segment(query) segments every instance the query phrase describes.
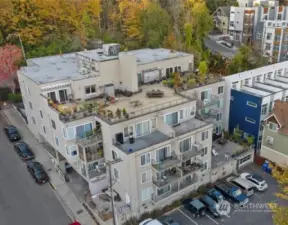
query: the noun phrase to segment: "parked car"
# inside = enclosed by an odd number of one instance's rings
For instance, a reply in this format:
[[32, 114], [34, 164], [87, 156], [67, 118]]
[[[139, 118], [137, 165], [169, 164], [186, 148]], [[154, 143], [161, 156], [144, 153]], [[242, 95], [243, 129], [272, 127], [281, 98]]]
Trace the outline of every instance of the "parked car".
[[30, 160], [35, 158], [35, 157], [34, 153], [33, 153], [25, 142], [19, 142], [15, 144], [14, 147], [16, 151], [21, 158], [21, 159], [25, 161]]
[[212, 198], [212, 199], [218, 203], [219, 203], [225, 200], [223, 195], [218, 191], [215, 189], [210, 189], [207, 193], [208, 196]]
[[220, 217], [220, 215], [217, 211], [217, 209], [219, 206], [216, 201], [215, 201], [210, 197], [208, 195], [204, 195], [200, 197], [200, 201], [204, 204], [210, 213], [215, 217]]
[[231, 176], [227, 178], [227, 181], [240, 188], [245, 195], [248, 196], [248, 197], [253, 195], [254, 193], [254, 186], [250, 184], [247, 180], [240, 177]]
[[11, 142], [19, 141], [21, 138], [21, 137], [16, 127], [12, 125], [9, 125], [4, 127], [4, 131], [6, 135]]
[[161, 225], [163, 224], [156, 219], [152, 219], [150, 218], [148, 219], [147, 219], [139, 223], [139, 225]]
[[238, 205], [242, 206], [248, 203], [249, 201], [248, 197], [236, 186], [230, 183], [226, 182], [218, 182], [215, 184], [215, 188], [221, 192], [223, 194], [225, 198], [233, 202], [235, 204], [233, 205]]
[[34, 179], [36, 183], [41, 184], [46, 182], [49, 181], [49, 178], [46, 172], [43, 167], [43, 165], [36, 161], [32, 161], [27, 163], [27, 168], [30, 173]]
[[204, 204], [198, 199], [185, 199], [183, 202], [184, 207], [191, 212], [193, 217], [195, 218], [197, 217], [201, 217], [205, 216], [206, 212], [206, 208]]
[[167, 216], [161, 216], [158, 220], [164, 225], [179, 225], [179, 223], [175, 222], [171, 217]]
[[266, 191], [264, 190], [268, 189], [268, 185], [266, 181], [260, 176], [256, 174], [244, 173], [240, 174], [240, 178], [241, 176], [242, 178], [247, 180], [251, 185], [253, 185], [256, 190], [261, 191]]

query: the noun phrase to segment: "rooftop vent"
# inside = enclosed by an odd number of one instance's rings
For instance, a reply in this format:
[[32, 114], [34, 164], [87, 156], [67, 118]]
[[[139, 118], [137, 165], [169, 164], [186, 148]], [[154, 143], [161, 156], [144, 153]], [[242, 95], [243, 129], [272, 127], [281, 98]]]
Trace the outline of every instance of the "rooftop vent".
[[118, 44], [105, 44], [107, 45], [103, 45], [104, 54], [107, 56], [117, 56], [119, 54], [120, 50], [120, 45]]

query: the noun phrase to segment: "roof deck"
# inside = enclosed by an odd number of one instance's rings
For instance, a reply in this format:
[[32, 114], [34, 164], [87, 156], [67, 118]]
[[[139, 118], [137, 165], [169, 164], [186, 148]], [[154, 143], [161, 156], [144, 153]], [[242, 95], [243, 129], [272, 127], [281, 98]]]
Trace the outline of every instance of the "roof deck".
[[[116, 95], [116, 97], [109, 101], [102, 97], [88, 100], [78, 101], [70, 101], [66, 103], [60, 104], [51, 104], [54, 110], [58, 111], [60, 120], [64, 122], [71, 122], [71, 121], [95, 115], [109, 124], [113, 124], [121, 122], [130, 119], [138, 117], [173, 107], [195, 100], [195, 96], [191, 96], [180, 93], [175, 93], [174, 89], [164, 86], [161, 84], [155, 84], [149, 85], [141, 86], [141, 91], [138, 93], [134, 93], [131, 97], [127, 97], [121, 94]], [[163, 97], [157, 97], [149, 98], [146, 93], [153, 90], [159, 90], [163, 93]]]
[[134, 139], [134, 143], [131, 143], [128, 141], [123, 144], [115, 144], [115, 146], [127, 154], [130, 154], [135, 152], [149, 147], [169, 140], [173, 138], [172, 136], [170, 137], [164, 134], [159, 131], [155, 131], [147, 135], [137, 138]]

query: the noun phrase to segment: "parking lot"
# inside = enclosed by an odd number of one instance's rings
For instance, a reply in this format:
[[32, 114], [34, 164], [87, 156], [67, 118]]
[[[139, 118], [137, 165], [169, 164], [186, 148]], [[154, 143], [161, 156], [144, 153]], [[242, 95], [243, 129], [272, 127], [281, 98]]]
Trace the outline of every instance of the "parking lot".
[[282, 199], [277, 198], [274, 194], [280, 191], [274, 178], [270, 175], [263, 172], [259, 166], [252, 164], [239, 171], [240, 173], [245, 172], [256, 173], [262, 176], [266, 181], [268, 185], [268, 190], [262, 193], [256, 192], [254, 194], [249, 200], [249, 207], [242, 211], [236, 210], [232, 206], [231, 211], [228, 215], [225, 215], [220, 218], [215, 218], [208, 213], [202, 218], [193, 218], [189, 211], [182, 207], [181, 207], [167, 214], [170, 216], [177, 222], [181, 225], [189, 225], [193, 224], [198, 225], [214, 225], [227, 224], [240, 225], [244, 224], [248, 225], [257, 223], [258, 224], [263, 224], [267, 225], [269, 224], [273, 225], [272, 218], [272, 212], [265, 203], [277, 203], [281, 205], [287, 205], [287, 200], [286, 202]]

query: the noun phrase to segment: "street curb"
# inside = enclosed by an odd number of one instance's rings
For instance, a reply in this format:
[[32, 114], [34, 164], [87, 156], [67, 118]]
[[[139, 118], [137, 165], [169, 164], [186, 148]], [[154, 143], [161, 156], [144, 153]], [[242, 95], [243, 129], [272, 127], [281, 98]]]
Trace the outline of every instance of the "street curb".
[[49, 182], [49, 183], [52, 189], [55, 190], [56, 190], [56, 188], [54, 184], [50, 181]]
[[9, 119], [6, 114], [2, 109], [1, 111], [0, 111], [3, 116], [8, 123], [8, 124], [12, 125], [11, 121]]

